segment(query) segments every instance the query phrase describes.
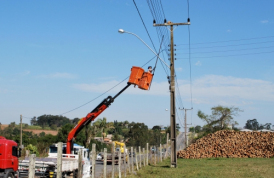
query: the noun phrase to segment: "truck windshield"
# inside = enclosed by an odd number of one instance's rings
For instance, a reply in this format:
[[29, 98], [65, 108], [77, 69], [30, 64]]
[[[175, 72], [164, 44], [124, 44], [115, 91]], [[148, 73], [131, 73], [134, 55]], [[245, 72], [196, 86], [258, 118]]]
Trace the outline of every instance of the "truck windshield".
[[49, 153], [57, 153], [57, 147], [53, 146], [50, 146], [49, 151]]

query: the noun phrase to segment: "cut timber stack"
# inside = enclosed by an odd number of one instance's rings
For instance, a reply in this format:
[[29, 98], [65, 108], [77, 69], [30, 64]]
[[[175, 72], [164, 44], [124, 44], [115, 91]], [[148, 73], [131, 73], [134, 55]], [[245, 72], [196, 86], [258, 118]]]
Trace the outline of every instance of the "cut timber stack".
[[274, 157], [274, 132], [247, 132], [229, 131], [225, 130], [223, 131], [218, 131], [212, 134], [210, 134], [198, 140], [193, 144], [186, 148], [188, 149], [182, 150], [177, 152], [177, 157], [180, 158], [190, 159], [205, 158], [220, 157], [231, 158], [229, 157], [236, 158], [252, 158], [256, 157], [257, 158], [261, 157], [266, 158]]

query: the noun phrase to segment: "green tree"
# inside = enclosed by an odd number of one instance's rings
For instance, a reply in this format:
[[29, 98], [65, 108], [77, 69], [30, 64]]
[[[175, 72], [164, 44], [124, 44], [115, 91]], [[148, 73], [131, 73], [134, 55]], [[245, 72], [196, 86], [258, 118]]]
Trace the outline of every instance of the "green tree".
[[225, 107], [218, 105], [220, 106], [212, 107], [211, 109], [212, 113], [213, 114], [209, 115], [204, 114], [200, 109], [198, 112], [197, 116], [208, 124], [204, 127], [209, 130], [207, 131], [213, 132], [217, 130], [224, 129], [226, 128], [228, 124], [232, 124], [236, 125], [239, 124], [232, 119], [234, 119], [233, 117], [238, 115], [239, 112], [241, 112], [243, 111], [236, 107]]
[[127, 140], [128, 144], [126, 145], [131, 146], [140, 146], [145, 147], [146, 144], [149, 140], [149, 136], [150, 138], [148, 127], [143, 123], [130, 123], [129, 126], [129, 130], [127, 134], [126, 136], [125, 134], [125, 140]]
[[259, 124], [257, 120], [258, 119], [254, 119], [250, 120], [247, 120], [246, 124], [245, 124], [244, 128], [252, 130], [259, 130]]
[[31, 144], [30, 144], [26, 147], [27, 148], [25, 149], [30, 151], [30, 154], [36, 154], [36, 156], [39, 156], [39, 153], [37, 147]]

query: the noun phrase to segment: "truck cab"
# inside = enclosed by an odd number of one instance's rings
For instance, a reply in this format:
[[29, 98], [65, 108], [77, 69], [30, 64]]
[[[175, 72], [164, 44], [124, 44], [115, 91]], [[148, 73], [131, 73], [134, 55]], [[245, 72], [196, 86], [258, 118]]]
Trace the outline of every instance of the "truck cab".
[[21, 156], [20, 151], [16, 142], [12, 140], [9, 140], [4, 137], [0, 136], [0, 177], [8, 178], [9, 177], [14, 177], [18, 175], [18, 157], [20, 157]]

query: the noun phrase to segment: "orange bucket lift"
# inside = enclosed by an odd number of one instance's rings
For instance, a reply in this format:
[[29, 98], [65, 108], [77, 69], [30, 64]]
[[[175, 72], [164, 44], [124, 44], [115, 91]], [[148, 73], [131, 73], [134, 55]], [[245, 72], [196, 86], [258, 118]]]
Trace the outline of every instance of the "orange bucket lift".
[[133, 66], [131, 69], [131, 73], [128, 83], [136, 85], [138, 85], [138, 88], [145, 90], [148, 90], [152, 80], [153, 76], [154, 75], [148, 72], [144, 72], [144, 69], [143, 69], [139, 67]]
[[128, 83], [136, 85], [139, 85], [140, 79], [141, 79], [144, 72], [144, 69], [143, 69], [139, 67], [133, 66], [131, 69], [131, 73]]
[[138, 88], [145, 90], [148, 90], [152, 80], [153, 76], [154, 75], [148, 72], [144, 72], [142, 77], [139, 83]]

